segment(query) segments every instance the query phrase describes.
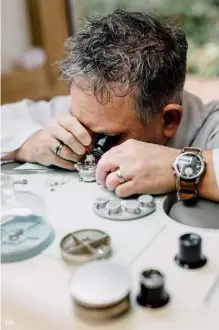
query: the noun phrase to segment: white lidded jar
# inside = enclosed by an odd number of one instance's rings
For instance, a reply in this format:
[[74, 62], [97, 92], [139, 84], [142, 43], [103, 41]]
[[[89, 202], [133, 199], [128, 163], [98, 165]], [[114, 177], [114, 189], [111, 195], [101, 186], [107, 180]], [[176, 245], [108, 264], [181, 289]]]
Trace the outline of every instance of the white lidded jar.
[[116, 317], [128, 311], [130, 307], [131, 277], [129, 270], [125, 267], [117, 264], [113, 264], [103, 260], [91, 262], [79, 268], [70, 281], [70, 294], [72, 298], [76, 315], [85, 320], [95, 321], [109, 319]]

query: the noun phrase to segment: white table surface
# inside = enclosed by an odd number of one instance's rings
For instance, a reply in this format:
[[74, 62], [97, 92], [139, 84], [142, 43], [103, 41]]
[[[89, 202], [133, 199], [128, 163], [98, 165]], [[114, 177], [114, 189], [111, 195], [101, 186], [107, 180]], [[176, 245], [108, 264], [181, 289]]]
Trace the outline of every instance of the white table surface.
[[[2, 330], [12, 328], [18, 330], [63, 330], [76, 329], [74, 330], [98, 329], [121, 330], [166, 329], [170, 330], [187, 329], [218, 329], [219, 319], [219, 289], [213, 293], [209, 300], [205, 301], [209, 291], [219, 273], [219, 231], [193, 228], [177, 224], [166, 215], [162, 208], [163, 198], [157, 196], [156, 200], [157, 208], [156, 212], [142, 219], [125, 222], [117, 222], [100, 218], [92, 212], [92, 202], [96, 196], [109, 194], [98, 185], [78, 182], [77, 173], [69, 174], [69, 183], [51, 193], [45, 182], [51, 174], [28, 175], [29, 184], [24, 188], [39, 194], [46, 202], [48, 214], [48, 220], [56, 230], [56, 238], [54, 243], [39, 256], [22, 262], [2, 265]], [[113, 247], [113, 253], [109, 261], [127, 265], [133, 275], [132, 312], [116, 320], [99, 324], [89, 324], [75, 317], [74, 310], [68, 291], [69, 279], [76, 269], [67, 265], [60, 259], [59, 243], [62, 236], [71, 231], [88, 227], [101, 229], [105, 231], [112, 237]], [[165, 273], [167, 290], [171, 293], [171, 302], [164, 308], [155, 311], [139, 307], [134, 300], [139, 288], [139, 274], [144, 269], [153, 267], [158, 269]], [[203, 252], [208, 256], [208, 264], [200, 270], [184, 270], [177, 266], [173, 260], [178, 248], [178, 237], [185, 232], [193, 232], [200, 233], [203, 239]], [[34, 165], [25, 164], [26, 167]]]

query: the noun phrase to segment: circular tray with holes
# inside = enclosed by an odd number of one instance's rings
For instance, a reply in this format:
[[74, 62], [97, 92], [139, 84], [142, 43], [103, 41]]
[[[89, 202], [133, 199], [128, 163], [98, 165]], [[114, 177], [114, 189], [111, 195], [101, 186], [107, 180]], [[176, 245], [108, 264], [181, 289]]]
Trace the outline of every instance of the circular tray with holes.
[[94, 213], [101, 217], [112, 220], [131, 220], [140, 218], [145, 216], [155, 211], [156, 205], [152, 196], [148, 195], [140, 195], [137, 199], [127, 200], [113, 199], [109, 199], [104, 196], [99, 197], [95, 199], [93, 207]]

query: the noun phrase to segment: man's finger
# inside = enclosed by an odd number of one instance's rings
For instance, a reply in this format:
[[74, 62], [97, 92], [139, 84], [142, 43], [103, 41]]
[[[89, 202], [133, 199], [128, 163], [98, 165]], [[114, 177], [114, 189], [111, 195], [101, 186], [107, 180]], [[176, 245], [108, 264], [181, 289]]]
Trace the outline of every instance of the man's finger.
[[116, 188], [120, 183], [119, 179], [116, 174], [116, 171], [109, 173], [106, 178], [105, 181], [105, 185], [108, 190], [113, 191], [116, 189]]
[[58, 167], [66, 169], [73, 170], [75, 169], [75, 166], [73, 162], [66, 160], [60, 157], [55, 155], [56, 154], [52, 154], [51, 157], [51, 165], [54, 165]]
[[69, 161], [68, 161], [57, 156], [56, 156], [54, 160], [54, 164], [52, 165], [58, 166], [58, 167], [67, 169], [71, 170], [75, 170], [75, 167], [73, 162]]
[[66, 145], [73, 151], [77, 154], [80, 155], [86, 154], [85, 153], [85, 149], [83, 145], [78, 141], [74, 135], [63, 128], [63, 127], [59, 125], [55, 125], [51, 127], [51, 133], [54, 137], [60, 141], [61, 141]]
[[[59, 152], [59, 157], [63, 158], [63, 159], [71, 161], [76, 162], [80, 160], [81, 156], [78, 155], [71, 150], [68, 146], [64, 145], [61, 149], [60, 154]], [[56, 149], [57, 145], [61, 142], [55, 138], [51, 137], [50, 141], [49, 142], [49, 146], [48, 146], [51, 152], [52, 151], [54, 154], [56, 151]]]
[[88, 132], [83, 126], [75, 117], [71, 116], [61, 116], [59, 120], [60, 125], [67, 130], [76, 137], [77, 140], [83, 144], [83, 145], [88, 146], [91, 144], [91, 137]]
[[118, 185], [115, 190], [116, 195], [120, 197], [126, 197], [136, 194], [134, 182], [132, 180], [128, 180], [130, 181], [127, 181], [123, 183]]
[[96, 181], [98, 184], [105, 185], [106, 179], [109, 173], [119, 168], [119, 163], [117, 159], [112, 157], [111, 156], [110, 151], [104, 155], [100, 160], [97, 165], [96, 174]]
[[62, 158], [66, 160], [69, 160], [74, 162], [78, 162], [81, 158], [82, 156], [79, 155], [73, 152], [69, 147], [65, 145], [66, 146], [63, 146], [59, 155]]

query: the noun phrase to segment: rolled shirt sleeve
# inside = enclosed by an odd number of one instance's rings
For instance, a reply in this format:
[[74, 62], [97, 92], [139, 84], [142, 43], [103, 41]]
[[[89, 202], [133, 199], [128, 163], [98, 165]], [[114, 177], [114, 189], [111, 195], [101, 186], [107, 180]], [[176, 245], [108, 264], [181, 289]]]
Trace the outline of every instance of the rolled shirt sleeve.
[[[213, 162], [215, 174], [218, 186], [219, 188], [219, 101], [214, 101], [205, 106], [205, 111], [210, 114], [205, 119], [203, 122], [201, 127], [194, 140], [191, 146], [195, 146], [199, 147], [204, 150], [212, 150], [213, 154]], [[209, 110], [210, 108], [211, 112]]]
[[7, 154], [20, 148], [23, 143], [32, 135], [37, 131], [43, 128], [59, 114], [70, 111], [71, 104], [71, 100], [70, 96], [62, 96], [53, 98], [50, 102], [43, 101], [35, 102], [25, 99], [21, 101], [16, 103], [3, 105], [1, 108], [1, 124], [2, 128], [1, 137], [1, 159]]
[[219, 147], [218, 149], [214, 149], [213, 152], [213, 163], [215, 172], [216, 180], [219, 188]]
[[[213, 161], [214, 168], [216, 179], [219, 188], [219, 107], [218, 105], [218, 110], [212, 115], [214, 122], [214, 128], [209, 136], [207, 145], [207, 149], [212, 149]], [[219, 102], [218, 103], [219, 105]]]

